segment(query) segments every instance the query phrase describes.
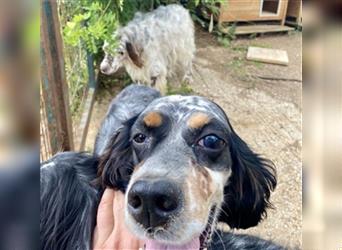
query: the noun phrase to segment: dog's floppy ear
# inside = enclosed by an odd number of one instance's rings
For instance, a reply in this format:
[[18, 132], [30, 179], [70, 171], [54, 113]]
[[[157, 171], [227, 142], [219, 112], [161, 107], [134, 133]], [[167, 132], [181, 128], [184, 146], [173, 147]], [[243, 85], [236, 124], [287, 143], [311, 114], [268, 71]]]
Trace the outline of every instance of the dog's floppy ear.
[[101, 184], [103, 188], [108, 187], [120, 190], [123, 192], [125, 192], [132, 173], [134, 168], [133, 158], [130, 137], [130, 132], [131, 128], [135, 121], [137, 117], [134, 117], [125, 122], [121, 128], [113, 135], [108, 145], [100, 159], [98, 170], [98, 177], [95, 183], [97, 184]]
[[220, 215], [219, 220], [227, 223], [232, 228], [243, 228], [243, 229], [255, 226], [266, 216], [266, 209], [271, 206], [269, 200], [271, 191], [275, 190], [276, 182], [276, 175], [274, 166], [272, 162], [263, 158], [252, 151], [249, 147], [232, 129], [228, 141], [232, 158], [232, 174], [224, 190], [225, 199], [222, 207], [222, 211]]
[[126, 49], [129, 56], [132, 61], [137, 67], [141, 68], [143, 66], [143, 62], [141, 58], [142, 51], [139, 52], [137, 48], [130, 42], [126, 42]]

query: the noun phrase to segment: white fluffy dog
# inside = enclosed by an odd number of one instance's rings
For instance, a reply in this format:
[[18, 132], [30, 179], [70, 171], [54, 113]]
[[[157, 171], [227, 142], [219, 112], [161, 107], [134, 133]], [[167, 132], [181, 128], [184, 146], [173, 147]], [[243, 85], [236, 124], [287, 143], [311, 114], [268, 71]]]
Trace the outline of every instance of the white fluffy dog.
[[172, 4], [167, 6], [161, 6], [151, 12], [144, 14], [139, 12], [135, 14], [134, 19], [125, 26], [119, 29], [116, 34], [119, 44], [113, 53], [107, 50], [109, 43], [104, 44], [105, 57], [101, 63], [101, 72], [108, 75], [115, 73], [123, 65], [133, 81], [140, 83], [144, 83], [150, 86], [154, 86], [164, 94], [166, 91], [167, 78], [177, 73], [181, 73], [183, 77], [183, 81], [192, 81], [192, 63], [195, 51], [194, 30], [194, 26], [188, 10], [179, 5]]

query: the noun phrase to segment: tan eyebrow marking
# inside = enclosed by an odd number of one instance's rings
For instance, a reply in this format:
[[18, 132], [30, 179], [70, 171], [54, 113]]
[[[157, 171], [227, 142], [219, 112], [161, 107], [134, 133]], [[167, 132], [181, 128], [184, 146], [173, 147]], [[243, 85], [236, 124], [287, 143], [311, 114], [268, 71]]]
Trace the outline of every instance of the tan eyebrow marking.
[[157, 112], [150, 112], [145, 116], [143, 120], [146, 126], [149, 127], [157, 127], [161, 126], [162, 122], [162, 116]]
[[198, 129], [209, 123], [210, 119], [205, 113], [203, 113], [197, 112], [191, 116], [187, 122], [187, 124], [190, 128], [194, 129]]

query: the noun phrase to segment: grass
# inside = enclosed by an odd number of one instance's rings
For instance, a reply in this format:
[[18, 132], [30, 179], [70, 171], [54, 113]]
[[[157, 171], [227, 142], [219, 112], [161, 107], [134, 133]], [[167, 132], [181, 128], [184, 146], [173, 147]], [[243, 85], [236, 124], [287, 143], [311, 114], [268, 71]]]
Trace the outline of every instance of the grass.
[[[242, 81], [247, 82], [245, 83], [250, 82], [249, 71], [250, 67], [256, 67], [256, 68], [261, 70], [265, 65], [263, 63], [254, 61], [250, 61], [246, 60], [246, 56], [248, 48], [249, 45], [232, 45], [231, 48], [235, 55], [230, 62], [229, 61], [226, 65], [232, 73], [232, 76]], [[255, 42], [253, 46], [261, 46], [265, 47], [268, 45], [258, 43], [257, 45]], [[252, 87], [254, 86], [250, 86], [248, 87]]]
[[253, 43], [251, 43], [250, 46], [264, 48], [272, 48], [272, 46], [268, 44], [255, 42]]
[[168, 83], [167, 86], [167, 95], [174, 95], [178, 94], [183, 95], [190, 95], [194, 93], [194, 92], [190, 85], [189, 85], [185, 83], [180, 83], [182, 84], [178, 87], [176, 87], [170, 86], [172, 85]]
[[218, 37], [218, 38], [217, 40], [220, 45], [226, 48], [228, 48], [230, 44], [231, 44], [230, 39], [229, 39], [225, 37]]
[[258, 69], [262, 69], [264, 66], [264, 64], [260, 62], [254, 61], [247, 61], [245, 58], [249, 46], [254, 46], [264, 48], [269, 48], [271, 47], [267, 44], [261, 43], [255, 43], [255, 42], [248, 45], [232, 45], [231, 48], [234, 51], [238, 53], [238, 56], [234, 57], [234, 61], [231, 62], [228, 66], [234, 67], [235, 71], [241, 67], [248, 65], [252, 65], [258, 68]]
[[234, 51], [241, 52], [247, 52], [248, 48], [248, 46], [246, 45], [238, 45], [234, 46], [234, 45], [230, 48]]
[[253, 65], [259, 69], [261, 69], [266, 65], [264, 63], [255, 61], [250, 61]]
[[234, 59], [225, 65], [233, 72], [233, 77], [234, 75], [237, 76], [239, 78], [244, 79], [247, 74], [246, 67], [246, 60], [243, 58], [239, 56], [237, 56], [233, 58]]

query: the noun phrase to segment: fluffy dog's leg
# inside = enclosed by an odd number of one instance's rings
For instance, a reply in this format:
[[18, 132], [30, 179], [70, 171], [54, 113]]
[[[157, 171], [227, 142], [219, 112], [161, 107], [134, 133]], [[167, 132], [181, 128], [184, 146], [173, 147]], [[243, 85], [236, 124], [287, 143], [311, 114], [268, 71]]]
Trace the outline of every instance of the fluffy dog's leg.
[[156, 85], [157, 77], [151, 77], [151, 82], [150, 86], [154, 88]]
[[165, 95], [167, 91], [167, 81], [166, 79], [167, 71], [166, 67], [163, 67], [163, 63], [157, 60], [156, 60], [154, 64], [151, 68], [150, 74], [151, 76], [151, 86], [155, 88], [160, 91], [162, 95]]
[[193, 79], [192, 61], [193, 60], [191, 60], [185, 64], [185, 70], [184, 75], [182, 81], [187, 84], [188, 84], [192, 83]]
[[165, 95], [167, 91], [167, 80], [165, 75], [162, 75], [158, 77], [157, 78], [155, 82], [155, 88], [159, 91], [160, 91], [162, 95]]

